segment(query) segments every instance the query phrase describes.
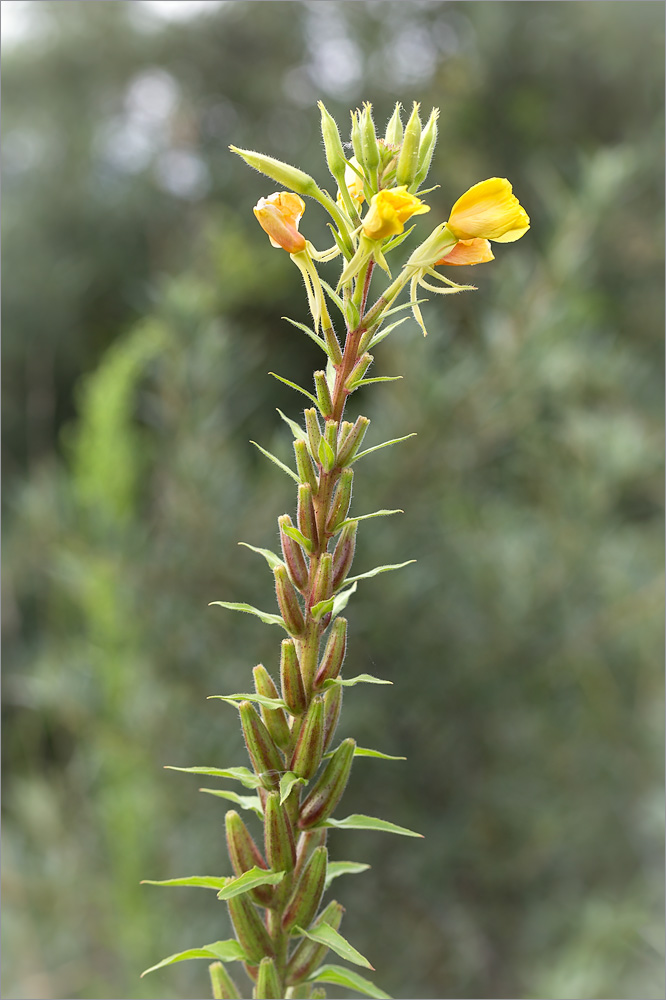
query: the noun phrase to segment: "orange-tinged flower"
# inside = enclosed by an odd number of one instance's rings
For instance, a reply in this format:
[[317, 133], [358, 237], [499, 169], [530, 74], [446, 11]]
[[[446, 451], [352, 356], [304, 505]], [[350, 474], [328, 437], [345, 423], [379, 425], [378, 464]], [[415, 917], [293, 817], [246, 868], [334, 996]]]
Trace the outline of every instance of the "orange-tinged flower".
[[475, 238], [475, 239], [459, 241], [447, 255], [435, 262], [438, 265], [473, 265], [488, 262], [494, 259], [488, 239]]
[[299, 223], [305, 209], [305, 203], [296, 193], [282, 191], [272, 194], [266, 198], [261, 198], [255, 207], [254, 212], [261, 226], [267, 234], [273, 247], [282, 248], [291, 254], [303, 251], [306, 246], [306, 240], [298, 230]]
[[447, 225], [448, 229], [461, 241], [467, 241], [479, 238], [501, 242], [512, 242], [523, 236], [530, 227], [529, 217], [512, 192], [512, 186], [506, 178], [490, 178], [474, 185], [457, 200], [453, 207]]
[[362, 228], [365, 235], [374, 240], [379, 240], [402, 233], [406, 221], [414, 215], [424, 214], [430, 210], [429, 206], [423, 204], [419, 198], [407, 191], [407, 186], [403, 185], [392, 189], [380, 190], [372, 199], [369, 210], [363, 221]]

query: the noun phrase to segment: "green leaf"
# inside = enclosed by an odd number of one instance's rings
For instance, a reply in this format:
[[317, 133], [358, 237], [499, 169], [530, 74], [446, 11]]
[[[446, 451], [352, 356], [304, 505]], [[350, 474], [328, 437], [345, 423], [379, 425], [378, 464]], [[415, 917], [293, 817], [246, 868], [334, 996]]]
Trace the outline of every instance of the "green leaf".
[[370, 868], [369, 864], [341, 861], [328, 862], [326, 878], [325, 888], [328, 889], [332, 881], [336, 878], [344, 874], [360, 873]]
[[158, 881], [152, 880], [142, 880], [140, 884], [146, 884], [167, 887], [199, 887], [220, 890], [226, 885], [229, 879], [222, 877], [200, 876], [185, 877]]
[[247, 956], [238, 942], [233, 939], [211, 943], [200, 948], [193, 948], [170, 956], [141, 973], [141, 977], [169, 965], [182, 961], [193, 959], [210, 959], [224, 962], [239, 961], [247, 961]]
[[280, 789], [280, 804], [284, 803], [288, 797], [292, 789], [295, 784], [307, 784], [306, 779], [299, 777], [290, 770], [281, 776], [279, 787]]
[[282, 528], [285, 534], [292, 538], [310, 555], [312, 551], [312, 546], [299, 529], [292, 525], [284, 525]]
[[265, 449], [256, 442], [252, 440], [250, 442], [263, 454], [283, 471], [298, 483], [300, 482], [298, 476], [283, 462], [270, 452]]
[[291, 381], [280, 376], [273, 372], [269, 372], [269, 374], [307, 397], [318, 407], [318, 402], [315, 396], [306, 390]]
[[164, 768], [181, 772], [209, 776], [225, 778], [239, 781], [246, 787], [252, 789], [262, 787], [262, 779], [249, 769], [245, 767], [235, 767], [226, 769], [222, 769], [209, 767], [177, 767], [168, 765]]
[[[390, 315], [406, 309], [411, 308], [413, 303], [410, 301], [397, 306], [390, 309], [383, 314], [382, 321]], [[415, 300], [417, 304], [421, 304], [429, 300], [424, 298], [420, 300]]]
[[390, 564], [377, 567], [363, 574], [346, 579], [344, 583], [350, 583], [374, 577], [379, 574], [385, 572], [399, 569], [417, 561], [413, 559], [399, 564]]
[[325, 689], [336, 685], [346, 687], [351, 687], [360, 683], [364, 683], [390, 685], [394, 682], [387, 680], [378, 678], [368, 674], [364, 673], [348, 679], [342, 679], [341, 677], [331, 678], [325, 681], [322, 687]]
[[264, 885], [275, 885], [282, 881], [286, 872], [272, 872], [258, 867], [254, 867], [240, 876], [226, 880], [226, 884], [218, 893], [217, 898], [223, 900], [246, 893], [252, 889]]
[[351, 464], [357, 461], [361, 458], [371, 453], [396, 443], [399, 443], [416, 435], [416, 431], [412, 433], [399, 438], [384, 442], [381, 444], [365, 450], [357, 454], [352, 460]]
[[389, 240], [389, 242], [382, 247], [384, 255], [385, 254], [391, 251], [401, 244], [411, 233], [415, 227], [415, 225], [409, 228], [409, 229]]
[[293, 928], [295, 932], [319, 944], [324, 945], [334, 951], [342, 958], [353, 963], [369, 969], [374, 969], [370, 962], [359, 952], [336, 930], [328, 924], [323, 923], [309, 931], [298, 927]]
[[212, 695], [214, 696], [207, 696], [207, 700], [218, 699], [236, 705], [243, 701], [249, 701], [257, 703], [263, 707], [273, 710], [278, 709], [287, 709], [286, 703], [281, 698], [273, 698], [259, 694], [249, 693], [240, 693], [227, 696]]
[[392, 382], [403, 379], [403, 376], [397, 376], [395, 377], [374, 377], [367, 379], [362, 379], [354, 384], [354, 388], [370, 384], [384, 382]]
[[[336, 530], [337, 531], [341, 530], [346, 525], [352, 523], [352, 521], [359, 521], [381, 516], [388, 516], [397, 513], [404, 513], [404, 511], [400, 509], [384, 509], [364, 515], [357, 516], [347, 519], [340, 524]], [[246, 543], [238, 543], [242, 545]]]
[[[286, 316], [281, 317], [281, 318], [302, 331], [311, 339], [328, 355], [328, 349], [324, 340], [315, 333], [312, 329], [301, 323], [293, 320]], [[302, 392], [306, 390], [298, 390]], [[278, 378], [280, 376], [274, 376]]]
[[368, 345], [367, 350], [370, 350], [386, 338], [393, 330], [406, 321], [410, 317], [406, 316], [389, 325], [389, 326], [375, 334]]
[[334, 965], [324, 965], [317, 970], [308, 978], [308, 982], [320, 982], [350, 988], [376, 1000], [391, 1000], [390, 996], [377, 987], [373, 983], [352, 970]]
[[301, 426], [289, 418], [278, 408], [276, 408], [278, 413], [282, 419], [290, 428], [295, 438], [305, 440], [307, 443], [307, 434]]
[[336, 306], [344, 318], [346, 318], [344, 304], [341, 298], [334, 290], [329, 283], [322, 279], [320, 279], [322, 285], [332, 301]]
[[248, 543], [240, 542], [238, 544], [251, 550], [263, 556], [266, 560], [270, 568], [273, 569], [278, 566], [283, 565], [283, 561], [274, 553], [270, 550], [262, 548], [256, 547]]
[[343, 819], [339, 820], [330, 818], [320, 825], [324, 827], [331, 827], [343, 829], [357, 829], [383, 831], [422, 839], [423, 835], [381, 819], [360, 814], [353, 814]]
[[200, 788], [199, 791], [233, 802], [239, 805], [241, 808], [255, 812], [259, 818], [263, 818], [263, 813], [260, 800], [257, 796], [244, 796], [229, 790], [225, 790], [205, 788]]
[[342, 611], [355, 591], [357, 586], [355, 582], [349, 589], [341, 592], [333, 597], [329, 598], [314, 605], [311, 609], [311, 615], [315, 621], [319, 621], [330, 611], [334, 617]]
[[[356, 746], [354, 750], [353, 757], [368, 757], [389, 760], [406, 760], [406, 757], [389, 755], [382, 752], [367, 748], [360, 747]], [[327, 759], [331, 757], [335, 751], [331, 751], [323, 755], [323, 759]]]
[[331, 447], [322, 435], [320, 440], [317, 459], [324, 468], [325, 471], [329, 471], [335, 466], [335, 455]]
[[279, 615], [264, 612], [246, 603], [239, 603], [219, 601], [209, 602], [209, 606], [217, 605], [228, 609], [242, 612], [252, 614], [259, 617], [264, 623], [278, 625], [286, 629], [286, 627], [282, 619]]

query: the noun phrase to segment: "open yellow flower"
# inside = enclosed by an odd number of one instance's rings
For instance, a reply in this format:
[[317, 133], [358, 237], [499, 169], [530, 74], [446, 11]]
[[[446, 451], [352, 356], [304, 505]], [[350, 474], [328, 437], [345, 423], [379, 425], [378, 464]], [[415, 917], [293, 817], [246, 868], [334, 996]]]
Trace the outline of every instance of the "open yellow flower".
[[495, 258], [487, 239], [476, 238], [469, 240], [461, 240], [443, 257], [436, 261], [436, 265], [473, 265], [488, 262]]
[[522, 237], [530, 227], [529, 217], [513, 193], [511, 184], [506, 178], [491, 178], [475, 184], [457, 200], [453, 207], [447, 225], [448, 229], [461, 241], [468, 241], [478, 238], [500, 242], [512, 242]]
[[374, 240], [379, 240], [402, 233], [406, 221], [414, 215], [424, 214], [431, 209], [418, 198], [407, 191], [407, 186], [403, 185], [392, 189], [380, 190], [372, 199], [369, 210], [362, 223], [362, 228], [365, 235]]
[[292, 254], [303, 251], [306, 246], [306, 240], [298, 230], [299, 223], [305, 209], [305, 203], [296, 193], [282, 191], [272, 194], [266, 198], [261, 198], [255, 207], [254, 212], [261, 226], [267, 234], [273, 247], [281, 248]]

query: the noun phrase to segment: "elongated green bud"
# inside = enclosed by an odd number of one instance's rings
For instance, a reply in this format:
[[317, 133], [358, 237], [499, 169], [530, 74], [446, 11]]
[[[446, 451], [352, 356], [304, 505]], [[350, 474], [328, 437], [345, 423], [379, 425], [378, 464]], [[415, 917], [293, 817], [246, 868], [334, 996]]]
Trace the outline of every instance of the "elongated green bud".
[[302, 634], [304, 629], [304, 620], [297, 593], [291, 581], [284, 565], [279, 565], [274, 568], [277, 601], [286, 627], [290, 634], [297, 636]]
[[308, 443], [311, 456], [317, 456], [321, 437], [321, 432], [316, 409], [313, 407], [304, 411], [305, 423], [308, 436]]
[[349, 392], [353, 391], [362, 379], [374, 359], [372, 355], [368, 353], [364, 353], [357, 361], [345, 382], [345, 389]]
[[388, 123], [385, 134], [385, 142], [392, 146], [398, 147], [402, 144], [403, 134], [403, 129], [400, 112], [401, 110], [401, 104], [398, 102]]
[[282, 641], [281, 648], [281, 657], [280, 672], [282, 697], [293, 715], [301, 715], [307, 707], [307, 699], [301, 675], [295, 643], [292, 639], [288, 638]]
[[420, 146], [418, 160], [418, 169], [411, 187], [415, 190], [423, 183], [427, 176], [429, 171], [437, 140], [438, 130], [437, 122], [439, 115], [439, 109], [433, 108], [429, 119], [423, 131]]
[[334, 456], [334, 466], [337, 456], [338, 430], [338, 425], [337, 421], [327, 420], [325, 426], [324, 437]]
[[318, 847], [326, 846], [327, 831], [324, 827], [323, 829], [307, 830], [300, 833], [297, 844], [297, 856], [296, 865], [293, 874], [293, 885], [297, 883], [313, 853]]
[[341, 443], [338, 452], [338, 465], [342, 467], [349, 464], [356, 454], [360, 447], [370, 422], [368, 418], [364, 416], [359, 416], [351, 429]]
[[[261, 711], [262, 718], [273, 740], [280, 749], [286, 750], [291, 744], [291, 734], [285, 712], [280, 708], [273, 709], [262, 706]], [[257, 694], [271, 698], [280, 698], [278, 690], [269, 673], [263, 665], [259, 664], [252, 670]]]
[[324, 891], [327, 869], [328, 853], [326, 847], [319, 847], [313, 853], [307, 865], [285, 910], [282, 923], [283, 927], [286, 931], [297, 924], [306, 930], [317, 912]]
[[351, 113], [351, 141], [355, 156], [361, 170], [363, 170], [364, 164], [364, 158], [360, 125], [360, 113], [357, 111]]
[[332, 324], [330, 326], [323, 323], [322, 331], [333, 365], [337, 366], [341, 363], [343, 355], [341, 347]]
[[274, 957], [275, 953], [271, 939], [266, 928], [257, 911], [249, 898], [249, 894], [241, 894], [226, 900], [236, 936], [247, 956], [250, 964], [257, 966], [266, 955]]
[[341, 472], [333, 499], [330, 506], [326, 524], [326, 531], [331, 534], [335, 534], [339, 527], [347, 516], [351, 504], [353, 480], [354, 474], [352, 468], [345, 468]]
[[315, 470], [310, 457], [307, 443], [302, 439], [297, 439], [293, 445], [296, 461], [298, 476], [302, 483], [307, 483], [315, 494], [318, 486]]
[[[239, 814], [232, 810], [226, 813], [225, 820], [227, 849], [234, 872], [239, 876], [254, 867], [267, 869], [268, 865]], [[251, 890], [250, 894], [255, 902], [261, 906], [268, 907], [272, 903], [274, 892], [271, 886], [261, 886]]]
[[295, 774], [308, 780], [313, 777], [317, 770], [321, 761], [324, 736], [324, 704], [322, 699], [318, 697], [312, 700], [303, 721], [289, 767]]
[[365, 165], [371, 177], [375, 180], [380, 159], [380, 155], [374, 123], [372, 117], [371, 105], [365, 101], [360, 119], [361, 141]]
[[299, 591], [304, 591], [308, 582], [308, 569], [302, 549], [297, 541], [284, 531], [284, 527], [293, 527], [291, 517], [287, 514], [278, 517], [281, 546], [285, 563], [292, 581]]
[[273, 959], [267, 957], [263, 958], [259, 966], [254, 995], [255, 1000], [278, 1000], [282, 997], [283, 993], [275, 963]]
[[333, 405], [325, 373], [322, 369], [314, 373], [314, 378], [316, 390], [316, 394], [320, 410], [322, 414], [325, 418], [331, 418], [333, 411]]
[[312, 1000], [313, 995], [312, 988], [312, 984], [305, 982], [288, 988], [285, 994], [286, 1000]]
[[[290, 959], [286, 971], [288, 985], [295, 985], [308, 977], [321, 963], [325, 957], [328, 950], [327, 945], [322, 945], [305, 938], [299, 942]], [[326, 924], [336, 930], [340, 927], [344, 909], [337, 901], [331, 901], [316, 919], [313, 925], [314, 929]]]
[[298, 528], [307, 540], [315, 547], [317, 543], [318, 537], [316, 518], [313, 501], [313, 495], [312, 490], [309, 484], [303, 483], [298, 486], [297, 515]]
[[346, 160], [343, 147], [336, 122], [324, 106], [323, 102], [319, 101], [318, 105], [321, 115], [321, 128], [327, 163], [331, 174], [340, 186], [343, 181], [346, 165]]
[[332, 624], [324, 654], [315, 678], [314, 686], [315, 690], [323, 685], [326, 680], [333, 679], [340, 674], [346, 651], [347, 620], [340, 616]]
[[214, 1000], [240, 1000], [241, 995], [236, 985], [233, 980], [227, 972], [222, 962], [214, 962], [209, 965], [209, 972]]
[[340, 426], [339, 440], [342, 441], [346, 436], [354, 425], [350, 421], [343, 420]]
[[343, 689], [341, 685], [336, 685], [327, 689], [324, 694], [324, 741], [323, 752], [327, 752], [336, 730], [342, 706]]
[[310, 175], [299, 169], [270, 156], [252, 151], [240, 149], [230, 144], [230, 150], [243, 158], [248, 165], [274, 180], [279, 184], [292, 190], [299, 194], [315, 197], [322, 193], [315, 181]]
[[325, 552], [320, 558], [314, 583], [311, 596], [311, 603], [314, 605], [321, 601], [326, 600], [332, 596], [333, 564], [333, 557], [331, 553]]
[[304, 828], [315, 825], [324, 821], [333, 813], [343, 794], [349, 778], [356, 744], [353, 739], [347, 739], [342, 742], [328, 762], [320, 777], [302, 805], [299, 820], [299, 827]]
[[396, 182], [398, 186], [405, 185], [409, 186], [414, 181], [418, 168], [418, 161], [421, 136], [421, 124], [418, 112], [419, 104], [414, 102], [413, 111], [406, 126], [398, 160], [396, 175]]
[[244, 737], [249, 756], [255, 771], [261, 778], [266, 788], [278, 787], [281, 773], [284, 769], [283, 761], [278, 749], [264, 724], [253, 705], [248, 700], [239, 704], [239, 712]]
[[347, 576], [351, 567], [355, 553], [356, 537], [358, 526], [358, 521], [351, 521], [345, 525], [341, 532], [333, 554], [333, 591], [337, 590]]
[[266, 858], [270, 867], [274, 871], [292, 871], [296, 862], [296, 851], [293, 830], [286, 808], [280, 804], [280, 793], [272, 792], [267, 796], [264, 817], [264, 829]]

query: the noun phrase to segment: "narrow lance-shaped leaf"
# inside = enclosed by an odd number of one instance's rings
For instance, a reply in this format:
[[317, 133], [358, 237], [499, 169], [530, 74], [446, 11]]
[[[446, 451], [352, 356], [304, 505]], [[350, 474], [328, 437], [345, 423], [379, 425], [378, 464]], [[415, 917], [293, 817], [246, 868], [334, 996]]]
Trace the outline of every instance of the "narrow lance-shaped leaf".
[[281, 418], [290, 428], [295, 438], [299, 438], [305, 440], [307, 439], [306, 431], [298, 424], [285, 415], [281, 409], [276, 408], [277, 412]]
[[257, 887], [267, 885], [275, 885], [280, 883], [285, 875], [285, 871], [274, 872], [255, 867], [236, 878], [228, 879], [226, 885], [217, 893], [218, 899], [225, 900], [244, 894]]
[[261, 786], [262, 782], [259, 776], [246, 767], [236, 767], [224, 769], [200, 766], [194, 767], [179, 767], [166, 765], [165, 768], [180, 772], [215, 777], [225, 778], [239, 781], [248, 788], [256, 788]]
[[376, 1000], [391, 1000], [389, 995], [377, 987], [370, 981], [351, 970], [335, 965], [326, 965], [317, 970], [308, 978], [308, 982], [314, 983], [319, 982], [350, 988]]
[[380, 566], [357, 576], [347, 578], [346, 583], [358, 582], [360, 580], [372, 578], [378, 575], [378, 574], [402, 568], [415, 562], [416, 560], [412, 559], [399, 564], [390, 564]]
[[416, 435], [416, 432], [414, 432], [399, 438], [384, 442], [381, 444], [370, 448], [356, 454], [351, 463], [358, 461], [359, 459], [385, 447], [404, 441]]
[[328, 355], [329, 352], [325, 341], [306, 325], [296, 321], [286, 316], [281, 317], [281, 318], [302, 331], [311, 339]]
[[246, 603], [242, 603], [219, 601], [209, 602], [209, 606], [220, 606], [230, 610], [233, 610], [254, 615], [262, 620], [266, 624], [278, 625], [286, 629], [284, 622], [280, 616], [262, 611]]
[[[389, 755], [379, 751], [367, 748], [356, 747], [354, 751], [354, 757], [365, 757], [382, 759], [387, 760], [406, 760], [406, 757]], [[331, 758], [333, 751], [324, 755], [325, 758]]]
[[230, 801], [238, 805], [243, 809], [254, 812], [259, 818], [263, 818], [263, 813], [260, 800], [257, 796], [243, 796], [230, 790], [222, 789], [200, 788], [199, 791], [222, 799], [226, 801]]
[[297, 482], [299, 481], [298, 476], [284, 463], [277, 457], [254, 441], [249, 442], [252, 444], [273, 463], [293, 479]]
[[388, 832], [422, 839], [423, 835], [408, 829], [378, 818], [359, 814], [353, 814], [345, 818], [338, 820], [330, 818], [321, 825], [327, 827], [332, 827], [340, 829], [353, 829], [374, 830], [384, 832]]
[[271, 569], [283, 564], [281, 559], [272, 551], [267, 549], [256, 547], [248, 543], [240, 542], [238, 544], [251, 550], [263, 556]]
[[240, 944], [236, 940], [230, 939], [229, 940], [219, 941], [196, 948], [189, 949], [169, 956], [141, 973], [141, 977], [159, 969], [178, 962], [194, 959], [205, 959], [225, 962], [240, 961], [246, 961], [246, 956]]
[[273, 372], [269, 372], [270, 375], [304, 395], [312, 401], [316, 405], [318, 405], [317, 400], [313, 394], [287, 379]]
[[327, 924], [323, 924], [308, 931], [298, 927], [294, 928], [296, 932], [311, 940], [324, 945], [344, 959], [360, 966], [374, 970], [374, 966], [359, 952], [336, 930]]
[[351, 678], [345, 679], [339, 677], [330, 679], [324, 683], [323, 688], [327, 688], [335, 686], [351, 687], [361, 683], [390, 685], [394, 683], [389, 680], [378, 678], [370, 674], [364, 673]]
[[263, 707], [270, 709], [283, 709], [286, 707], [285, 703], [281, 698], [264, 696], [264, 695], [253, 693], [239, 693], [230, 695], [213, 695], [207, 696], [207, 700], [220, 700], [237, 706], [241, 701], [248, 701], [257, 703]]
[[333, 880], [345, 874], [350, 874], [361, 873], [371, 868], [370, 864], [342, 861], [329, 862], [328, 867], [326, 881], [326, 889], [328, 889]]

